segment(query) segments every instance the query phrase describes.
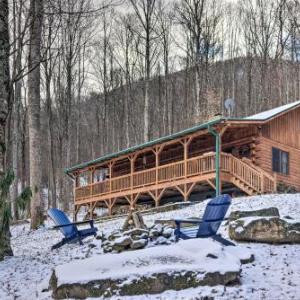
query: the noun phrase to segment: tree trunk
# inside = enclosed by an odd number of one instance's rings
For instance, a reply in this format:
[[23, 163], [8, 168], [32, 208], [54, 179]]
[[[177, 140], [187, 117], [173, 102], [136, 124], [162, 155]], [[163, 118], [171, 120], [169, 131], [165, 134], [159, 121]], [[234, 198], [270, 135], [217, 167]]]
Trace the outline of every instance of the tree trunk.
[[[49, 177], [48, 182], [49, 182], [48, 191], [48, 203], [52, 208], [56, 208], [57, 204], [56, 205], [56, 200], [57, 194], [56, 189], [55, 162], [54, 164], [55, 157], [54, 144], [53, 121], [52, 103], [51, 99], [50, 88], [52, 72], [51, 67], [50, 65], [49, 73], [45, 74], [46, 97], [48, 132], [48, 155], [49, 153], [48, 164]], [[51, 60], [50, 63], [51, 65]], [[46, 65], [45, 68], [46, 70]]]
[[150, 137], [149, 119], [149, 79], [146, 79], [145, 82], [145, 88], [144, 105], [144, 142], [145, 142], [149, 141]]
[[38, 228], [43, 222], [42, 214], [41, 191], [41, 158], [40, 115], [40, 76], [41, 48], [42, 17], [42, 0], [31, 0], [30, 5], [30, 41], [28, 63], [28, 67], [31, 71], [28, 76], [28, 116], [29, 138], [29, 152], [30, 174], [30, 185], [32, 190], [31, 209], [31, 228], [34, 229]]
[[[5, 155], [5, 131], [6, 121], [8, 113], [8, 103], [10, 95], [9, 90], [10, 73], [9, 72], [9, 36], [8, 17], [9, 13], [7, 0], [0, 0], [0, 71], [0, 138], [0, 181], [3, 178], [5, 169], [5, 163], [4, 159]], [[10, 238], [9, 225], [5, 221], [3, 217], [3, 210], [7, 208], [8, 204], [6, 197], [1, 197], [0, 200], [0, 260], [2, 260], [4, 256], [8, 255], [12, 255], [12, 251], [10, 245]]]

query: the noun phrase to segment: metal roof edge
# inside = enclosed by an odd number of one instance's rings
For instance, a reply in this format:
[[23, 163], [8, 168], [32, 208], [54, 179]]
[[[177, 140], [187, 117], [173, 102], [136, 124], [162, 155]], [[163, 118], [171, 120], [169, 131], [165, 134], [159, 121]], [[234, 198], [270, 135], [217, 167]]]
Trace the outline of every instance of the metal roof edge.
[[257, 115], [273, 110], [274, 110], [277, 108], [284, 107], [282, 106], [292, 105], [283, 110], [273, 114], [274, 115], [270, 115], [270, 116], [263, 119], [264, 118], [254, 119], [246, 119], [251, 117], [252, 116], [245, 117], [244, 120], [247, 121], [255, 121], [260, 122], [258, 121], [264, 122], [277, 117], [290, 111], [300, 107], [300, 100], [294, 102], [285, 104], [278, 107], [276, 107], [272, 109], [264, 111], [260, 113], [256, 114]]

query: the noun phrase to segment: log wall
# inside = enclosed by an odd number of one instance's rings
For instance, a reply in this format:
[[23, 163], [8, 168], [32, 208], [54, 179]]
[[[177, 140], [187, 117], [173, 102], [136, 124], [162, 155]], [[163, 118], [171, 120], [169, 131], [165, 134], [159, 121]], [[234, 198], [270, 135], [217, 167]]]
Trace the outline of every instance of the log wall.
[[271, 175], [272, 173], [272, 147], [275, 147], [289, 153], [289, 175], [277, 173], [277, 180], [294, 186], [300, 191], [300, 109], [297, 109], [277, 118], [262, 126], [261, 134], [257, 139], [255, 153], [256, 151], [255, 159], [255, 163]]

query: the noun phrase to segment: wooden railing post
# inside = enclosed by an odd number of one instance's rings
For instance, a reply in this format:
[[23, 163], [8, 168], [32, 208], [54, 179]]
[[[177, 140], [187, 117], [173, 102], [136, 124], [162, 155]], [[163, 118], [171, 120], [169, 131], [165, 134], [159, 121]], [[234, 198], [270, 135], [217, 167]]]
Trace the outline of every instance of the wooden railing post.
[[133, 179], [134, 171], [134, 167], [136, 156], [137, 155], [132, 155], [134, 156], [129, 156], [130, 164], [130, 190], [133, 190]]
[[159, 148], [157, 145], [155, 148], [154, 154], [155, 152], [155, 184], [158, 184], [158, 174], [159, 158]]
[[264, 179], [264, 175], [262, 171], [261, 174], [261, 193], [263, 194], [265, 190]]
[[188, 151], [188, 144], [186, 139], [185, 139], [183, 144], [184, 148], [184, 177], [187, 178], [187, 167]]
[[184, 176], [186, 179], [188, 174], [187, 169], [189, 149], [189, 146], [192, 140], [192, 137], [187, 138], [183, 139], [183, 141], [181, 141], [182, 146], [183, 144], [184, 152], [184, 166], [183, 164], [184, 171], [183, 169], [184, 173]]
[[158, 184], [159, 180], [159, 169], [158, 169], [159, 167], [160, 155], [163, 150], [165, 145], [163, 144], [159, 146], [156, 146], [154, 150], [153, 151], [155, 154], [155, 172], [156, 184]]
[[111, 194], [112, 190], [112, 169], [114, 162], [109, 162], [109, 191]]
[[95, 169], [93, 168], [91, 168], [90, 171], [90, 178], [89, 183], [90, 181], [89, 185], [90, 183], [90, 196], [94, 195], [93, 194], [93, 189], [94, 177], [94, 173]]

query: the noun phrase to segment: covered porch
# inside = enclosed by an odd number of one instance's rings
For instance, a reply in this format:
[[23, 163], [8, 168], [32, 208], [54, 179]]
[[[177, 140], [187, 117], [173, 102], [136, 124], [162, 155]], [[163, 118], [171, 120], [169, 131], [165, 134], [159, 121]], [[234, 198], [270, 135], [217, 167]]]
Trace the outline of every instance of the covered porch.
[[276, 178], [256, 166], [253, 159], [255, 150], [255, 136], [259, 133], [256, 126], [239, 126], [231, 127], [225, 123], [215, 127], [209, 126], [198, 131], [184, 136], [133, 151], [74, 172], [73, 175], [75, 179], [74, 193], [75, 219], [81, 206], [88, 206], [91, 218], [97, 206], [107, 207], [109, 214], [113, 213], [114, 206], [122, 203], [134, 208], [138, 202], [147, 199], [153, 201], [153, 205], [160, 206], [162, 198], [178, 194], [184, 201], [188, 200], [191, 193], [196, 191], [200, 192], [209, 188], [214, 190], [217, 195], [221, 192], [222, 186], [229, 183], [248, 195], [276, 191]]

